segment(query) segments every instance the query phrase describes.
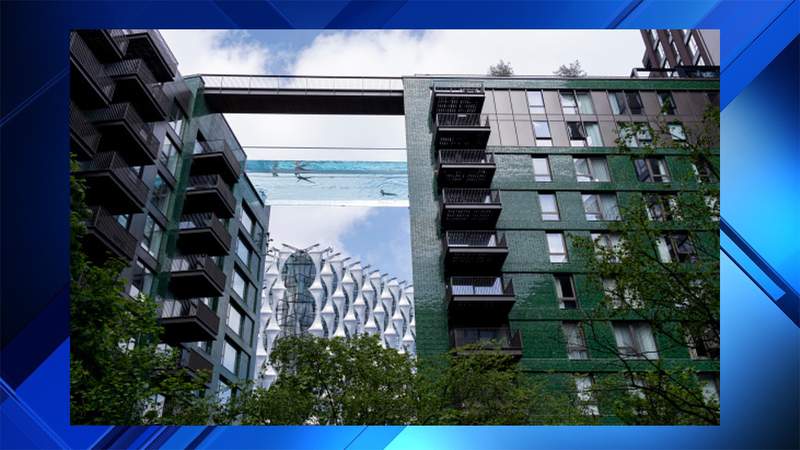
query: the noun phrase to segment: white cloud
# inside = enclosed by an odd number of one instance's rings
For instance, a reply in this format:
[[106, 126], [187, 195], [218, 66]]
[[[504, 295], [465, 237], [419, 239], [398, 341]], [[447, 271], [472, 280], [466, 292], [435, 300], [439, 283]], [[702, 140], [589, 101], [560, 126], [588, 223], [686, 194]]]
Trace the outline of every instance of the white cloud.
[[273, 239], [271, 246], [277, 246], [284, 243], [300, 248], [306, 247], [318, 243], [324, 246], [330, 246], [346, 255], [350, 254], [340, 238], [357, 222], [366, 220], [375, 210], [367, 207], [330, 207], [272, 206], [270, 213], [269, 231], [271, 240]]
[[263, 74], [267, 63], [272, 54], [270, 50], [244, 31], [230, 30], [159, 30], [178, 60], [180, 72], [184, 75], [188, 75], [200, 73], [212, 73]]

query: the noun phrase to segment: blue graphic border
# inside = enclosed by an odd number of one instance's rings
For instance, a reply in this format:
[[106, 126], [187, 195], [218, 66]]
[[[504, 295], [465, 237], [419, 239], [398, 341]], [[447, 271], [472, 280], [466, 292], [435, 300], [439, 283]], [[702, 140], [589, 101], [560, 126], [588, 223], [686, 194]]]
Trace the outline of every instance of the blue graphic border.
[[[536, 448], [800, 448], [800, 416], [800, 334], [798, 328], [800, 277], [800, 212], [800, 180], [795, 169], [800, 163], [799, 114], [800, 8], [797, 0], [725, 1], [485, 1], [402, 1], [114, 2], [2, 2], [0, 13], [0, 94], [0, 196], [3, 205], [0, 220], [0, 298], [2, 302], [2, 352], [0, 356], [0, 448], [278, 448], [307, 449]], [[69, 425], [68, 256], [68, 179], [67, 138], [68, 85], [67, 32], [74, 28], [202, 28], [349, 29], [387, 28], [720, 28], [722, 39], [722, 337], [721, 384], [722, 423], [720, 427], [305, 427], [93, 427]]]

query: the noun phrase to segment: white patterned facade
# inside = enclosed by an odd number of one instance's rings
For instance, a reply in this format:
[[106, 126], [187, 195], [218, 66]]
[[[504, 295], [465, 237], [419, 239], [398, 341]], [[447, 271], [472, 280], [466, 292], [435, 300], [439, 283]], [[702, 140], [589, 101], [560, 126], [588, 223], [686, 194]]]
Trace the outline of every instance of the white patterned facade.
[[360, 334], [378, 335], [383, 347], [396, 349], [400, 353], [415, 354], [415, 320], [413, 286], [348, 258], [343, 257], [329, 248], [322, 250], [315, 246], [305, 249], [296, 249], [285, 244], [282, 249], [269, 251], [265, 263], [265, 284], [262, 296], [254, 378], [258, 385], [267, 388], [276, 380], [278, 374], [269, 359], [277, 340], [284, 336], [308, 334], [328, 338], [347, 338]]

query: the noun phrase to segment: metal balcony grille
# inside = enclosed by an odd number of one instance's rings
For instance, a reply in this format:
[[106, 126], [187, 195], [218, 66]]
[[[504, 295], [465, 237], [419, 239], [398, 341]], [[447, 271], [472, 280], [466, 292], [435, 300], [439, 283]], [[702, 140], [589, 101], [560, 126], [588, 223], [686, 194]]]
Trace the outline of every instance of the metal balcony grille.
[[205, 255], [189, 255], [187, 256], [181, 256], [173, 258], [171, 265], [171, 272], [182, 272], [203, 271], [212, 279], [215, 284], [224, 287], [225, 283], [225, 275], [214, 261], [209, 257]]
[[197, 176], [191, 176], [188, 183], [187, 192], [210, 189], [216, 190], [230, 207], [233, 208], [235, 204], [235, 199], [230, 188], [219, 175], [199, 175]]
[[493, 154], [480, 149], [465, 149], [461, 150], [439, 150], [439, 161], [443, 164], [474, 164], [478, 165], [493, 164], [494, 160]]
[[439, 94], [484, 94], [484, 87], [482, 82], [468, 82], [460, 81], [452, 83], [442, 82], [435, 82], [433, 87], [434, 93]]
[[142, 59], [131, 59], [111, 64], [106, 67], [108, 74], [113, 78], [118, 77], [135, 76], [144, 84], [152, 96], [154, 100], [165, 114], [169, 112], [171, 104], [160, 83], [156, 80], [147, 64]]
[[110, 172], [133, 196], [140, 203], [144, 203], [148, 193], [148, 189], [146, 185], [122, 157], [118, 154], [114, 152], [103, 152], [96, 155], [92, 160], [82, 163], [78, 173], [83, 174], [102, 172]]
[[196, 214], [183, 215], [179, 223], [179, 230], [191, 230], [205, 228], [210, 229], [223, 243], [226, 247], [230, 247], [231, 242], [231, 238], [222, 221], [213, 213], [200, 213]]
[[114, 91], [114, 84], [110, 77], [108, 76], [104, 67], [98, 60], [80, 35], [76, 33], [70, 33], [70, 54], [81, 68], [85, 74], [97, 87], [106, 98], [106, 102], [110, 100]]
[[455, 113], [440, 113], [436, 115], [436, 123], [437, 127], [468, 128], [488, 128], [489, 126], [488, 116], [482, 116], [481, 114], [473, 113], [467, 113], [463, 114]]
[[[128, 47], [129, 51], [131, 49], [130, 40], [141, 36], [142, 37], [147, 36], [150, 40], [155, 48], [154, 49], [163, 60], [171, 74], [175, 74], [177, 69], [178, 63], [176, 58], [160, 33], [154, 29], [125, 29], [120, 31], [127, 35], [129, 42]], [[137, 53], [131, 56], [139, 56]]]
[[514, 296], [513, 285], [510, 279], [506, 282], [500, 277], [450, 277], [450, 288], [452, 295], [459, 296]]
[[92, 213], [90, 218], [87, 223], [87, 228], [102, 236], [106, 240], [117, 248], [119, 252], [129, 258], [133, 258], [137, 244], [136, 238], [132, 235], [118, 222], [116, 218], [103, 208], [98, 206], [91, 208]]
[[504, 326], [502, 327], [469, 327], [455, 328], [450, 331], [450, 339], [451, 347], [460, 347], [466, 345], [478, 344], [482, 342], [493, 342], [498, 344], [503, 348], [508, 348], [521, 349], [522, 345], [521, 336], [519, 330], [512, 334], [508, 328]]
[[231, 167], [238, 173], [240, 172], [241, 166], [240, 162], [236, 158], [232, 150], [225, 140], [217, 140], [205, 141], [197, 140], [192, 153], [196, 155], [207, 154], [212, 154], [217, 153], [222, 155]]
[[97, 125], [102, 125], [109, 122], [117, 122], [121, 121], [127, 124], [153, 159], [155, 159], [158, 151], [159, 143], [153, 134], [153, 128], [151, 124], [145, 122], [136, 111], [135, 107], [129, 103], [115, 103], [106, 108], [92, 111], [86, 114], [90, 121]]
[[87, 149], [90, 154], [95, 153], [99, 144], [100, 134], [96, 129], [88, 120], [80, 109], [74, 104], [70, 102], [70, 130], [74, 137], [81, 141], [82, 145]]
[[446, 231], [446, 243], [448, 247], [462, 247], [485, 248], [506, 248], [506, 243], [505, 236], [493, 231]]
[[472, 189], [468, 188], [464, 189], [452, 188], [443, 189], [443, 199], [445, 204], [500, 204], [500, 198], [499, 191], [488, 189]]

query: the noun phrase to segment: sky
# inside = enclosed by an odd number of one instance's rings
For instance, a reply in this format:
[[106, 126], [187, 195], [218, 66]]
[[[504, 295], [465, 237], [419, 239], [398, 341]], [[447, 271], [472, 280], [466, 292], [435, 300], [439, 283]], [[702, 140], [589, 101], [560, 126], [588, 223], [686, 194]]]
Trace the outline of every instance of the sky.
[[[578, 59], [589, 76], [627, 76], [632, 68], [640, 66], [644, 48], [638, 30], [368, 30], [346, 31], [290, 30], [160, 30], [177, 58], [181, 74], [244, 74], [398, 76], [418, 74], [483, 74], [501, 59], [511, 63], [516, 75], [549, 75], [561, 65]], [[403, 117], [226, 114], [226, 118], [250, 159], [309, 160], [359, 160], [404, 161], [405, 138]], [[271, 210], [270, 233], [275, 243], [285, 242], [298, 247], [318, 242], [328, 245], [402, 279], [411, 280], [408, 208], [325, 207], [275, 206]], [[313, 147], [358, 147], [362, 150], [317, 149]], [[308, 149], [278, 149], [265, 147], [312, 147]]]

